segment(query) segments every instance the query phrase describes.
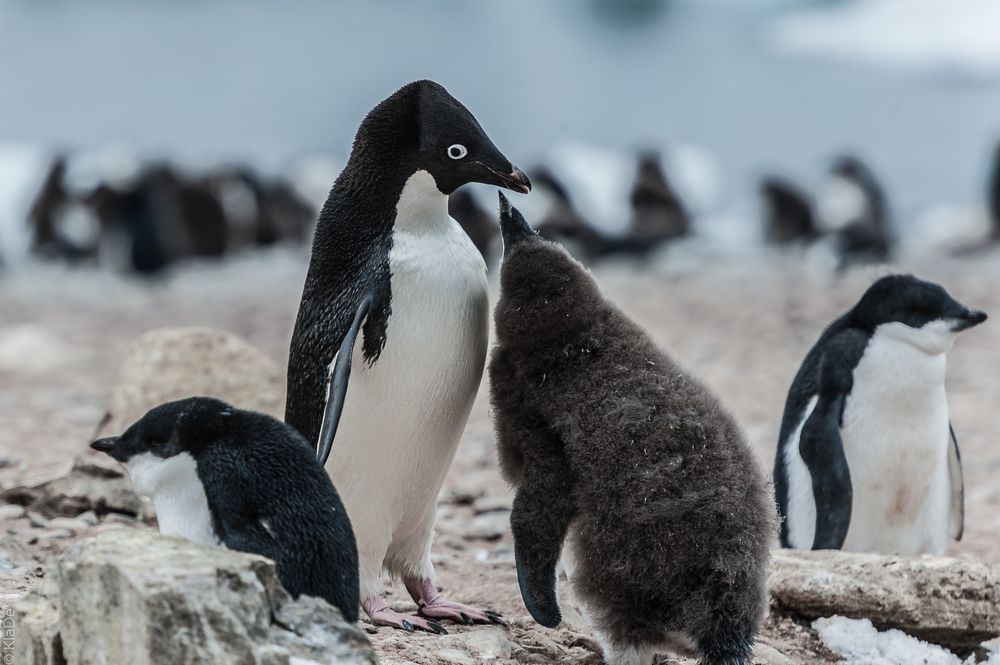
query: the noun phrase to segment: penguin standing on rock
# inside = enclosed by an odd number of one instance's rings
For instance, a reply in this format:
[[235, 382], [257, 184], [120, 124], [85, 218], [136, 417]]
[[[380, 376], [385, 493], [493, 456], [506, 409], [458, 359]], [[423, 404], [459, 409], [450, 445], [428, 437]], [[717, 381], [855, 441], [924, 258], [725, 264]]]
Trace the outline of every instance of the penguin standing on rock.
[[500, 279], [501, 294], [495, 313], [497, 345], [490, 359], [490, 383], [501, 468], [516, 490], [511, 517], [518, 582], [526, 608], [536, 621], [551, 628], [562, 620], [556, 591], [557, 565], [562, 557], [574, 591], [601, 642], [607, 664], [649, 665], [658, 650], [695, 651], [706, 665], [749, 665], [754, 638], [767, 608], [766, 573], [775, 526], [774, 507], [769, 488], [737, 423], [710, 390], [659, 349], [646, 333], [603, 297], [592, 276], [560, 246], [538, 237], [501, 195], [501, 230], [505, 247]]
[[[488, 340], [488, 296], [485, 263], [476, 246], [448, 214], [448, 196], [465, 183], [480, 182], [528, 193], [530, 181], [498, 150], [469, 111], [436, 82], [420, 81], [407, 85], [377, 105], [360, 124], [347, 165], [335, 183], [317, 222], [310, 264], [290, 348], [286, 418], [311, 444], [336, 438], [327, 467], [345, 502], [358, 540], [363, 608], [376, 625], [445, 632], [434, 619], [452, 619], [464, 622], [501, 622], [497, 614], [446, 599], [436, 590], [430, 554], [438, 494], [464, 428], [482, 377]], [[381, 571], [400, 577], [422, 616], [403, 615], [389, 607], [382, 596]], [[320, 460], [326, 460], [330, 450], [319, 450]]]
[[346, 620], [353, 622], [358, 618], [357, 550], [348, 515], [327, 475], [302, 437], [286, 424], [262, 414], [239, 410], [213, 398], [196, 397], [164, 404], [154, 408], [119, 436], [95, 440], [90, 446], [123, 463], [137, 490], [153, 500], [161, 533], [181, 536], [201, 544], [221, 544], [230, 549], [257, 554], [275, 561], [280, 582], [293, 597], [305, 594], [320, 597], [339, 608]]
[[958, 333], [984, 321], [987, 315], [955, 301], [941, 286], [906, 275], [890, 275], [875, 282], [854, 307], [827, 328], [806, 357], [788, 392], [774, 469], [774, 485], [782, 517], [781, 542], [785, 547], [904, 554], [943, 553], [950, 538], [960, 539], [963, 531], [963, 482], [959, 448], [950, 421], [945, 387], [946, 355]]

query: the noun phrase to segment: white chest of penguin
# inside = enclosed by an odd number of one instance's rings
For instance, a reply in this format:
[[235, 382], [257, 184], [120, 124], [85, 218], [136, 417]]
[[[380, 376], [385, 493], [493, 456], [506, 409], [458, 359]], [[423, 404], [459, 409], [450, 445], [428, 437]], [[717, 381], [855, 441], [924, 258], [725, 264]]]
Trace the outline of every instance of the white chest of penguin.
[[950, 483], [948, 468], [948, 450], [950, 443], [949, 416], [945, 387], [946, 353], [931, 353], [877, 330], [854, 372], [854, 383], [845, 405], [841, 433], [849, 466], [853, 491], [853, 507], [850, 527], [844, 545], [845, 550], [897, 553], [943, 552], [949, 537]]
[[[353, 367], [340, 426], [327, 466], [357, 529], [365, 529], [370, 508], [372, 521], [408, 522], [423, 519], [426, 506], [431, 506], [452, 458], [482, 378], [488, 341], [488, 288], [485, 263], [468, 236], [447, 214], [447, 202], [428, 173], [419, 171], [408, 180], [399, 199], [389, 260], [391, 277], [391, 314], [388, 320], [385, 347], [372, 367], [363, 360], [360, 341], [354, 348]], [[414, 515], [386, 516], [386, 506]], [[379, 501], [372, 501], [372, 489], [378, 487]]]

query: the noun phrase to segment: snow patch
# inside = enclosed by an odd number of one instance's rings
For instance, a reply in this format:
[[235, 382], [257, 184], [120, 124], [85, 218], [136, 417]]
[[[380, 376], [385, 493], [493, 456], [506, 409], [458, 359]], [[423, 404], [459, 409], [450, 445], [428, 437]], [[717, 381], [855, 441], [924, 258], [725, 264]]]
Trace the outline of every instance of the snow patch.
[[[927, 643], [896, 629], [878, 631], [868, 619], [851, 619], [839, 616], [816, 619], [812, 624], [824, 645], [853, 665], [912, 665], [918, 663], [924, 665], [972, 665], [975, 661], [974, 656], [964, 662], [951, 652], [939, 646]], [[1000, 665], [1000, 654], [994, 652], [987, 665]]]
[[772, 42], [780, 53], [815, 55], [921, 73], [960, 73], [973, 76], [991, 77], [1000, 75], [1000, 41], [997, 37], [997, 27], [1000, 23], [1000, 4], [992, 0], [869, 0], [865, 2], [838, 3], [832, 6], [795, 12], [778, 19], [771, 29]]

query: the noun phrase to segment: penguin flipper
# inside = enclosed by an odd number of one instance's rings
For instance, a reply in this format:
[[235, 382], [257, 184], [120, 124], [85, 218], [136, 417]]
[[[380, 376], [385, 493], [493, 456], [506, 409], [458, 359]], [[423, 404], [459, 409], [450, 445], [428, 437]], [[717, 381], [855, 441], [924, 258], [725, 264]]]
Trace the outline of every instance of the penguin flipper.
[[800, 453], [811, 477], [816, 517], [815, 531], [812, 549], [840, 549], [845, 541], [851, 518], [853, 492], [848, 464], [840, 431], [841, 418], [846, 396], [840, 392], [831, 396], [821, 394], [813, 411], [806, 421], [802, 430], [799, 443]]
[[557, 592], [557, 567], [569, 526], [576, 514], [576, 508], [572, 493], [572, 479], [567, 477], [568, 466], [563, 455], [559, 454], [543, 459], [528, 459], [511, 511], [511, 527], [514, 538], [515, 562], [519, 587], [524, 604], [532, 618], [542, 626], [553, 628], [562, 621]]
[[363, 323], [371, 307], [372, 295], [367, 293], [359, 305], [354, 318], [342, 341], [328, 378], [328, 397], [318, 443], [317, 458], [324, 467], [330, 454], [343, 409], [351, 370], [353, 350]]
[[949, 423], [950, 441], [948, 456], [948, 464], [951, 492], [951, 500], [949, 518], [949, 524], [950, 534], [954, 540], [960, 541], [964, 531], [964, 482], [961, 457], [953, 427]]

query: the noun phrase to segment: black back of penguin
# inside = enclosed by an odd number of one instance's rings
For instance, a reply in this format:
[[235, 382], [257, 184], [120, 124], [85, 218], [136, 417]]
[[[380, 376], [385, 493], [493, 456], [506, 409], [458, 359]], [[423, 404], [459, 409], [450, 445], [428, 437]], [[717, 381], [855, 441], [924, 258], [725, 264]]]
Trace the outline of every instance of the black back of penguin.
[[496, 148], [471, 113], [439, 84], [426, 80], [409, 83], [375, 106], [366, 116], [356, 134], [349, 162], [336, 180], [317, 222], [309, 268], [290, 348], [285, 420], [315, 446], [319, 436], [327, 396], [325, 389], [328, 368], [352, 322], [361, 302], [368, 297], [371, 303], [363, 327], [363, 358], [374, 365], [385, 345], [392, 298], [389, 261], [397, 204], [407, 179], [418, 170], [429, 171], [441, 193], [448, 195], [471, 181], [528, 191], [531, 183]]
[[[839, 431], [843, 426], [847, 399], [855, 387], [855, 370], [867, 351], [873, 335], [880, 326], [897, 323], [916, 330], [939, 321], [947, 321], [954, 333], [976, 325], [986, 319], [986, 314], [958, 303], [941, 285], [921, 280], [911, 275], [896, 274], [884, 277], [873, 283], [855, 306], [828, 326], [806, 356], [789, 389], [784, 410], [774, 468], [773, 481], [780, 514], [785, 518], [781, 525], [780, 537], [783, 546], [792, 548], [788, 519], [791, 509], [790, 483], [787, 454], [795, 439], [795, 432], [802, 427], [798, 446], [812, 476], [813, 491], [817, 502], [814, 548], [840, 548], [851, 519], [851, 483]], [[806, 411], [814, 397], [817, 401], [813, 414], [805, 421]], [[826, 408], [831, 409], [828, 418], [817, 415]], [[952, 432], [952, 445], [957, 456], [957, 443]], [[892, 432], [893, 423], [887, 421], [885, 431]], [[825, 429], [822, 424], [823, 419], [829, 422]]]
[[121, 436], [95, 442], [92, 446], [125, 463], [135, 455], [146, 453], [165, 458], [185, 452], [195, 459], [217, 539], [230, 549], [263, 555], [275, 561], [280, 582], [293, 597], [305, 594], [321, 597], [340, 609], [347, 621], [357, 621], [359, 604], [357, 551], [351, 524], [333, 484], [302, 437], [286, 424], [263, 414], [240, 410], [216, 399], [199, 397], [164, 404], [151, 410]]

